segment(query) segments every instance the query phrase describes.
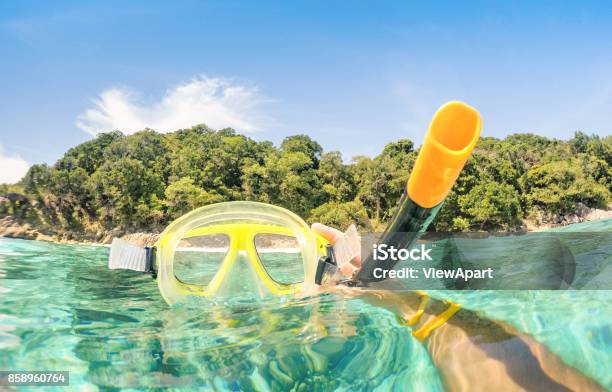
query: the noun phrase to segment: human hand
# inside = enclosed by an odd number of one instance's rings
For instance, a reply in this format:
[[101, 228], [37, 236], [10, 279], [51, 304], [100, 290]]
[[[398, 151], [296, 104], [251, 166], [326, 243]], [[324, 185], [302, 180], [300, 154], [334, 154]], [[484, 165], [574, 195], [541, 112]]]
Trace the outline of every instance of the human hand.
[[[330, 244], [334, 245], [340, 238], [346, 234], [336, 229], [322, 224], [317, 222], [312, 225], [312, 230], [327, 240]], [[340, 267], [341, 274], [351, 279], [355, 273], [360, 269], [361, 265], [361, 257], [362, 256], [358, 255], [345, 264]]]

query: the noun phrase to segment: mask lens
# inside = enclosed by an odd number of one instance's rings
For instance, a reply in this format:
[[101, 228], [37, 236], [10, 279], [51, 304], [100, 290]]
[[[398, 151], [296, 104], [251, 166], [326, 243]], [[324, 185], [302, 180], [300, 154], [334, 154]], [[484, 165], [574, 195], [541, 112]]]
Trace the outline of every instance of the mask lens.
[[192, 236], [182, 239], [175, 250], [174, 261], [174, 273], [177, 279], [185, 283], [204, 286], [208, 285], [219, 269], [229, 250], [230, 241], [228, 236], [224, 234], [209, 234], [211, 235]]
[[282, 284], [290, 284], [299, 283], [304, 280], [304, 271], [302, 255], [300, 249], [299, 244], [296, 238], [292, 236], [276, 234], [257, 234], [254, 238], [255, 246], [258, 256], [268, 275], [275, 281]]

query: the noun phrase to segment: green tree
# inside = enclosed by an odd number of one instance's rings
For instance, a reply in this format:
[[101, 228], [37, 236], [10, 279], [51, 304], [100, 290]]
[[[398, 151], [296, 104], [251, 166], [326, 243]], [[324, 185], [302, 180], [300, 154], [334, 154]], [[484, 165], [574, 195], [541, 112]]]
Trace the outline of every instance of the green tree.
[[26, 192], [31, 195], [38, 195], [42, 191], [48, 188], [51, 184], [51, 179], [52, 175], [51, 170], [48, 165], [44, 164], [33, 164], [28, 170], [21, 183], [24, 187]]
[[196, 208], [224, 200], [221, 196], [213, 192], [209, 193], [203, 189], [196, 186], [191, 178], [185, 177], [169, 185], [165, 191], [165, 202], [169, 219], [174, 219]]
[[515, 228], [520, 225], [522, 214], [520, 199], [518, 192], [514, 187], [508, 184], [503, 184], [495, 182], [485, 182], [479, 184], [474, 187], [466, 194], [459, 197], [459, 207], [470, 224], [466, 227], [466, 218], [460, 217], [453, 222], [455, 230], [466, 230], [464, 229], [497, 231], [500, 230], [510, 230]]
[[124, 135], [118, 131], [98, 134], [93, 140], [87, 141], [73, 148], [69, 149], [63, 157], [54, 165], [57, 169], [64, 170], [71, 170], [78, 167], [82, 168], [90, 175], [106, 161], [105, 152], [110, 145], [119, 140], [124, 139]]
[[309, 220], [312, 223], [317, 222], [344, 230], [350, 225], [354, 224], [359, 228], [365, 230], [372, 230], [372, 226], [365, 208], [359, 201], [352, 201], [343, 203], [335, 202], [330, 202], [323, 204], [312, 210]]
[[253, 200], [275, 204], [287, 208], [301, 216], [308, 216], [310, 210], [321, 204], [324, 199], [323, 183], [319, 166], [320, 146], [309, 138], [301, 135], [284, 139], [279, 151], [272, 152], [265, 157], [263, 163], [251, 161], [243, 169], [242, 179], [244, 196], [247, 200]]
[[532, 206], [540, 209], [549, 214], [564, 214], [571, 213], [580, 202], [587, 206], [603, 208], [610, 198], [610, 193], [606, 186], [599, 183], [592, 178], [585, 175], [577, 158], [572, 160], [553, 162], [532, 168], [527, 174], [526, 185], [527, 197]]
[[406, 139], [402, 139], [396, 142], [390, 143], [385, 146], [382, 153], [372, 160], [366, 157], [357, 157], [354, 161], [354, 173], [358, 190], [357, 197], [368, 210], [376, 225], [389, 219], [395, 211], [399, 200], [405, 189], [408, 178], [416, 157], [412, 142]]
[[576, 131], [573, 138], [570, 140], [570, 144], [571, 148], [574, 153], [586, 153], [587, 151], [587, 146], [590, 138], [585, 133], [578, 131]]
[[281, 144], [280, 149], [282, 153], [303, 153], [308, 157], [313, 166], [312, 165], [313, 170], [318, 168], [319, 162], [323, 149], [319, 144], [308, 136], [304, 135], [296, 135], [285, 138]]
[[354, 178], [348, 166], [343, 163], [341, 153], [336, 151], [324, 153], [321, 158], [320, 164], [317, 175], [320, 177], [323, 183], [323, 190], [328, 201], [344, 202], [353, 200], [356, 195], [356, 186]]
[[[123, 157], [117, 160], [108, 161], [93, 174], [92, 179], [94, 186], [94, 193], [98, 207], [97, 214], [103, 225], [108, 228], [138, 229], [152, 223], [158, 224], [159, 211], [161, 207], [160, 200], [163, 200], [164, 192], [163, 179], [153, 170], [149, 169], [141, 162], [132, 158]], [[151, 208], [138, 207], [143, 204]]]

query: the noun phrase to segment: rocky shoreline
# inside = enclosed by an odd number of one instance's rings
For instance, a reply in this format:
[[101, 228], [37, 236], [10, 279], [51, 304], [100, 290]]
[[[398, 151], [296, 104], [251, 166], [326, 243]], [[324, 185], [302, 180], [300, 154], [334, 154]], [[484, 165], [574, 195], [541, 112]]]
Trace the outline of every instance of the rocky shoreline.
[[[92, 241], [84, 238], [76, 239], [68, 238], [63, 235], [46, 234], [41, 232], [29, 223], [19, 222], [10, 216], [6, 216], [0, 219], [0, 237], [11, 238], [15, 238], [31, 240], [48, 241], [57, 243], [68, 244], [109, 245], [114, 237], [110, 232], [100, 241]], [[139, 246], [146, 246], [154, 244], [159, 237], [160, 233], [136, 232], [117, 236], [120, 238]]]
[[549, 216], [543, 216], [541, 215], [531, 219], [527, 219], [523, 221], [523, 225], [526, 231], [531, 232], [537, 232], [557, 227], [566, 226], [571, 224], [594, 221], [604, 219], [608, 219], [612, 218], [612, 205], [608, 205], [607, 210], [601, 209], [590, 208], [579, 202], [575, 212], [575, 213], [567, 215]]
[[[52, 235], [43, 233], [28, 223], [19, 222], [10, 216], [0, 217], [0, 237], [45, 241], [68, 244], [109, 245], [114, 237], [110, 232], [100, 241], [92, 241], [85, 239], [75, 239], [60, 235]], [[612, 206], [609, 206], [607, 210], [589, 208], [580, 204], [575, 213], [570, 215], [549, 217], [541, 216], [529, 219], [523, 220], [523, 230], [530, 232], [537, 232], [552, 228], [578, 223], [612, 218]], [[122, 239], [139, 246], [148, 246], [153, 244], [158, 240], [160, 233], [140, 232], [135, 232], [116, 236]]]

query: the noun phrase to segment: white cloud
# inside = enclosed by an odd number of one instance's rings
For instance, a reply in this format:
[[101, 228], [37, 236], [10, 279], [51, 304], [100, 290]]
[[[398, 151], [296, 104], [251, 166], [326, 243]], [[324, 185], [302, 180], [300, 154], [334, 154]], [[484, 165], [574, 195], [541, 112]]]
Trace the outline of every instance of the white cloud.
[[203, 123], [213, 128], [231, 127], [244, 132], [252, 132], [260, 129], [263, 124], [271, 121], [262, 113], [262, 105], [271, 101], [260, 95], [256, 87], [239, 85], [227, 79], [198, 76], [187, 83], [169, 88], [159, 101], [148, 104], [139, 101], [137, 95], [124, 89], [114, 88], [103, 91], [98, 98], [94, 100], [94, 107], [88, 109], [77, 117], [76, 126], [91, 134], [116, 130], [120, 130], [128, 134], [133, 133], [148, 127], [160, 132], [169, 132]]
[[30, 166], [30, 164], [18, 155], [9, 156], [5, 154], [1, 145], [0, 146], [0, 184], [4, 183], [8, 183], [10, 184], [15, 183], [21, 179], [26, 173]]

